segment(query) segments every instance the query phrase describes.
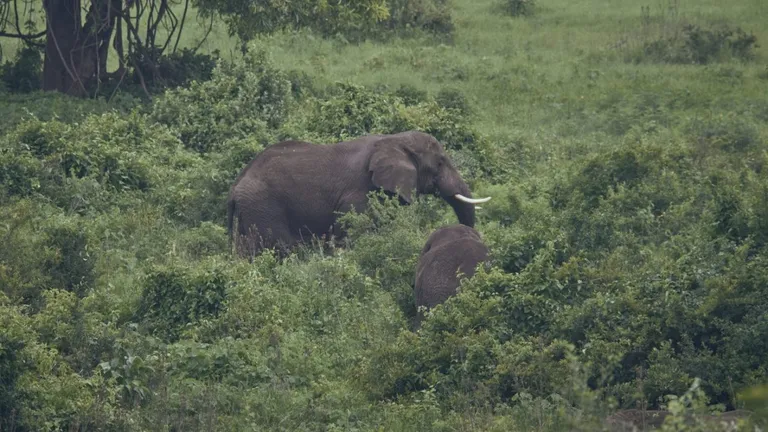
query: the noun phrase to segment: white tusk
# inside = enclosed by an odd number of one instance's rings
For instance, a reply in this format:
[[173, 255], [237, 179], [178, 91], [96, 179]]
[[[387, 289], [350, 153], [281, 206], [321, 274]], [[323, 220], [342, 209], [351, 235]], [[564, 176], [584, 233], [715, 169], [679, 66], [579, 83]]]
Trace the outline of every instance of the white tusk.
[[481, 210], [482, 208], [483, 207], [475, 206], [476, 211], [477, 210]]
[[478, 199], [468, 198], [460, 194], [457, 194], [453, 196], [461, 201], [472, 204], [476, 204], [483, 203], [488, 201], [492, 198], [491, 197], [481, 198]]

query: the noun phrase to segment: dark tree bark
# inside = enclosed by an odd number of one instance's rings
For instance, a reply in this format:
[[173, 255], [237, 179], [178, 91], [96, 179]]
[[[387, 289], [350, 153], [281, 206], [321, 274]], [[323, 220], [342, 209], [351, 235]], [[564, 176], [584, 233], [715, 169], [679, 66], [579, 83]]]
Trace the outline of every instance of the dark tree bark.
[[43, 91], [58, 91], [76, 96], [87, 96], [90, 88], [106, 75], [106, 67], [110, 41], [117, 17], [120, 15], [120, 0], [92, 0], [84, 23], [81, 17], [81, 0], [44, 0], [43, 4], [45, 9], [47, 22], [45, 55], [43, 69]]

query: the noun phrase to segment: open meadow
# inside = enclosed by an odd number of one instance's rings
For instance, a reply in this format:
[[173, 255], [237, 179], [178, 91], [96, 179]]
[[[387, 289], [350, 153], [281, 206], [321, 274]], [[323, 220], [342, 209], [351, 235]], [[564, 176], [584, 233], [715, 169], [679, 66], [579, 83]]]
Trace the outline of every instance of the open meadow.
[[[23, 76], [10, 66], [19, 45], [4, 38], [0, 88], [0, 431], [624, 431], [611, 415], [628, 410], [663, 410], [669, 415], [656, 426], [665, 431], [765, 431], [768, 424], [768, 4], [763, 0], [585, 0], [452, 0], [452, 31], [355, 42], [306, 30], [276, 32], [251, 39], [244, 54], [239, 40], [219, 21], [194, 58], [169, 71], [192, 71], [206, 77], [148, 95], [132, 80], [96, 99], [13, 90]], [[475, 227], [490, 250], [490, 262], [461, 284], [460, 292], [433, 310], [415, 332], [414, 277], [420, 251], [434, 229], [458, 222], [452, 208], [437, 196], [421, 195], [406, 206], [383, 194], [372, 197], [368, 209], [341, 217], [349, 235], [335, 248], [309, 241], [285, 259], [268, 250], [250, 261], [233, 255], [227, 232], [227, 195], [240, 170], [266, 147], [287, 139], [329, 144], [364, 135], [421, 130], [439, 139], [475, 197], [492, 196], [477, 212]], [[187, 24], [180, 46], [194, 47], [207, 30], [193, 19]], [[750, 414], [728, 426], [712, 416], [735, 409]]]

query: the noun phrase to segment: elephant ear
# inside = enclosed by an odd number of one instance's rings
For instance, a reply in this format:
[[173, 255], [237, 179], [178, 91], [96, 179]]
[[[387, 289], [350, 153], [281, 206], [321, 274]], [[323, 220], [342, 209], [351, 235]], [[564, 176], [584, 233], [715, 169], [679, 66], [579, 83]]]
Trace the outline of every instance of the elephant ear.
[[411, 155], [402, 147], [392, 142], [382, 141], [376, 145], [369, 163], [369, 170], [371, 174], [371, 180], [374, 185], [392, 193], [398, 193], [401, 198], [410, 204], [412, 201], [411, 192], [417, 187], [417, 170]]

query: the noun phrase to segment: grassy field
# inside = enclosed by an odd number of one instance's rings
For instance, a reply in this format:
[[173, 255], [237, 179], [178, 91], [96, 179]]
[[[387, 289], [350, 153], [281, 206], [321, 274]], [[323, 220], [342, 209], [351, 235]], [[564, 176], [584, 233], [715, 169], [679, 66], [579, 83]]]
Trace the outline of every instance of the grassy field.
[[[627, 52], [660, 34], [656, 26], [643, 27], [641, 6], [650, 6], [652, 20], [656, 22], [728, 23], [754, 33], [760, 41], [768, 39], [768, 29], [762, 25], [768, 9], [758, 1], [741, 1], [725, 6], [716, 1], [681, 1], [675, 17], [671, 17], [668, 7], [675, 2], [659, 1], [640, 4], [630, 1], [538, 2], [538, 14], [528, 18], [511, 18], [499, 12], [498, 3], [492, 0], [456, 1], [455, 19], [457, 28], [454, 45], [435, 45], [421, 40], [406, 40], [387, 45], [369, 43], [351, 47], [300, 35], [277, 36], [265, 39], [263, 43], [281, 67], [302, 70], [321, 82], [351, 82], [371, 86], [385, 84], [393, 88], [408, 84], [435, 94], [443, 88], [456, 88], [465, 95], [475, 110], [474, 122], [482, 132], [509, 140], [522, 137], [540, 143], [543, 160], [582, 151], [585, 145], [616, 146], [615, 137], [596, 133], [604, 131], [605, 116], [622, 105], [632, 105], [639, 97], [652, 97], [665, 102], [685, 97], [685, 102], [667, 114], [674, 119], [697, 115], [706, 118], [730, 110], [733, 102], [760, 101], [765, 90], [765, 60], [747, 64], [711, 65], [630, 64], [622, 60]], [[761, 43], [756, 51], [760, 59], [768, 59], [768, 45]], [[548, 171], [545, 164], [538, 167]]]
[[[719, 1], [537, 0], [534, 15], [514, 18], [502, 13], [497, 0], [455, 0], [453, 42], [442, 44], [428, 37], [354, 45], [298, 32], [259, 38], [245, 57], [220, 23], [201, 51], [219, 50], [227, 61], [208, 81], [155, 96], [151, 104], [120, 94], [112, 102], [77, 100], [51, 94], [5, 95], [0, 102], [0, 370], [0, 430], [100, 430], [505, 431], [600, 430], [604, 418], [619, 408], [665, 408], [672, 412], [664, 431], [715, 431], [700, 419], [684, 427], [685, 415], [742, 407], [760, 413], [768, 401], [768, 112], [768, 9], [762, 0]], [[286, 137], [332, 143], [349, 134], [392, 132], [415, 127], [440, 135], [476, 195], [494, 197], [478, 214], [477, 228], [492, 251], [493, 267], [464, 284], [461, 293], [434, 311], [419, 333], [411, 332], [413, 272], [419, 252], [431, 231], [456, 219], [444, 203], [428, 196], [406, 207], [387, 201], [349, 219], [349, 245], [332, 253], [309, 246], [283, 262], [266, 253], [251, 263], [231, 257], [226, 237], [224, 204], [230, 184], [242, 166], [266, 146]], [[755, 34], [758, 45], [748, 57], [678, 39], [688, 22], [708, 31], [723, 23]], [[189, 22], [182, 46], [194, 45], [205, 27]], [[700, 63], [678, 61], [692, 55], [710, 55]]]
[[[538, 14], [529, 18], [511, 18], [495, 10], [497, 2], [489, 0], [474, 2], [456, 1], [455, 19], [457, 27], [454, 46], [433, 46], [422, 41], [406, 40], [390, 45], [364, 44], [360, 46], [337, 46], [330, 42], [298, 36], [276, 36], [263, 42], [272, 49], [276, 60], [281, 66], [299, 68], [319, 78], [328, 80], [347, 79], [367, 85], [385, 83], [390, 85], [409, 84], [432, 91], [448, 86], [457, 86], [470, 96], [484, 114], [480, 119], [494, 118], [493, 123], [507, 123], [500, 119], [519, 118], [508, 110], [521, 104], [537, 107], [537, 100], [551, 94], [560, 97], [593, 99], [616, 87], [626, 87], [627, 74], [634, 73], [638, 82], [657, 82], [659, 77], [682, 81], [677, 87], [699, 84], [699, 79], [709, 71], [691, 66], [628, 65], [618, 60], [623, 51], [614, 47], [625, 37], [636, 42], [647, 34], [652, 37], [653, 29], [643, 32], [640, 5], [632, 1], [602, 2], [595, 1], [577, 4], [540, 1]], [[714, 2], [683, 2], [679, 6], [679, 18], [695, 23], [724, 21], [755, 33], [760, 42], [768, 35], [761, 23], [767, 12], [757, 1], [743, 1], [724, 8]], [[663, 9], [664, 2], [651, 2], [651, 17], [673, 21]], [[759, 62], [743, 69], [747, 77], [755, 77], [765, 63]], [[761, 82], [749, 79], [743, 94], [751, 94]], [[597, 71], [602, 79], [598, 83], [588, 82], [587, 75], [590, 70]], [[763, 58], [768, 54], [768, 48], [762, 44], [757, 53]], [[488, 115], [497, 112], [500, 120]], [[516, 86], [504, 90], [503, 85]]]

